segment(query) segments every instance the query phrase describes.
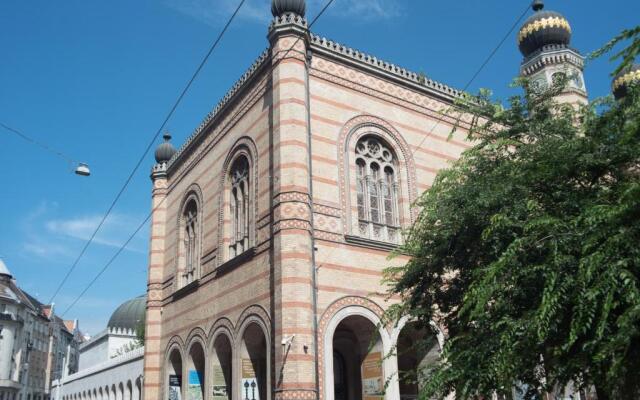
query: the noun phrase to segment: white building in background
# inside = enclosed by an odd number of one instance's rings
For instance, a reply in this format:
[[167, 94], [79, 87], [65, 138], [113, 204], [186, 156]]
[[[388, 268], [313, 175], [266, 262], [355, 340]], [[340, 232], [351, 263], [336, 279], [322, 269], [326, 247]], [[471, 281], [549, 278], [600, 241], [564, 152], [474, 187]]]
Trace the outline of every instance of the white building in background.
[[0, 259], [0, 400], [48, 400], [50, 396], [50, 386], [51, 380], [77, 371], [78, 345], [81, 339], [77, 321], [65, 321], [55, 315], [53, 305], [44, 305], [19, 287], [6, 265]]
[[79, 352], [79, 372], [62, 378], [52, 383], [52, 400], [137, 400], [141, 398], [142, 392], [142, 382], [144, 349], [138, 341], [138, 335], [144, 327], [146, 302], [146, 296], [141, 296], [127, 301], [119, 306], [112, 315], [107, 324], [107, 328], [81, 345]]

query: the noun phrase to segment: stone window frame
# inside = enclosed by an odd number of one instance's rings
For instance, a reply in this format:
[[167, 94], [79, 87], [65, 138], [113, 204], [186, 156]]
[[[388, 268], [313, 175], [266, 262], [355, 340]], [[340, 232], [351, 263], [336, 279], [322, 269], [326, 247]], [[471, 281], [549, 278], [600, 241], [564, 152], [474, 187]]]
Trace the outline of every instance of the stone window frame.
[[[253, 140], [247, 136], [243, 136], [231, 147], [223, 164], [219, 193], [218, 249], [217, 264], [219, 268], [224, 265], [235, 260], [244, 259], [246, 255], [251, 253], [255, 250], [256, 240], [256, 227], [258, 204], [258, 158], [257, 148]], [[248, 229], [247, 236], [247, 242], [243, 247], [243, 251], [232, 256], [230, 251], [231, 241], [230, 198], [232, 188], [231, 175], [232, 169], [238, 160], [243, 157], [246, 159], [248, 164], [248, 212], [246, 225]]]
[[[202, 272], [202, 262], [201, 262], [203, 242], [203, 205], [204, 203], [201, 189], [197, 184], [193, 184], [186, 191], [181, 202], [177, 219], [176, 246], [175, 277], [175, 289], [179, 290], [196, 282], [201, 278]], [[191, 280], [187, 282], [184, 275], [186, 264], [185, 256], [183, 253], [183, 243], [185, 227], [185, 216], [186, 208], [195, 201], [196, 209], [195, 240], [196, 240], [193, 258], [195, 265], [193, 269], [193, 276]]]
[[340, 197], [343, 221], [343, 233], [346, 241], [354, 244], [388, 250], [394, 248], [401, 243], [401, 239], [395, 242], [372, 239], [359, 233], [359, 225], [357, 203], [357, 193], [355, 151], [356, 145], [363, 137], [370, 136], [377, 137], [391, 149], [397, 158], [396, 182], [397, 186], [397, 218], [400, 229], [410, 226], [417, 217], [417, 209], [411, 207], [417, 198], [416, 177], [415, 163], [409, 146], [398, 130], [382, 118], [367, 114], [354, 117], [343, 126], [338, 141], [338, 154]]
[[230, 231], [228, 235], [230, 242], [227, 248], [227, 255], [229, 259], [234, 258], [249, 249], [249, 243], [250, 209], [252, 204], [251, 187], [253, 183], [253, 179], [251, 179], [249, 159], [244, 155], [236, 157], [229, 170], [229, 207]]
[[398, 243], [400, 237], [398, 191], [400, 189], [398, 179], [398, 166], [397, 157], [394, 150], [379, 135], [364, 135], [356, 142], [354, 160], [356, 172], [356, 204], [358, 223], [358, 235], [371, 239], [393, 243]]

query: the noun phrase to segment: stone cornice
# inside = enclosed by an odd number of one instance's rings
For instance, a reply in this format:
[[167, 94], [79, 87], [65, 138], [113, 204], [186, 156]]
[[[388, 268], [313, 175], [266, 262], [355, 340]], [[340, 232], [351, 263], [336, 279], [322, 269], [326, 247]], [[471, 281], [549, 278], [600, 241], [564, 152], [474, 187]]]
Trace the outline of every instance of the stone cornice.
[[416, 90], [451, 102], [455, 99], [461, 97], [462, 91], [455, 89], [444, 84], [422, 76], [417, 73], [380, 59], [376, 57], [359, 51], [315, 34], [311, 33], [310, 38], [311, 51], [315, 52], [360, 68], [375, 74], [400, 83], [410, 87]]
[[528, 76], [540, 70], [548, 65], [555, 65], [565, 63], [573, 64], [578, 69], [582, 70], [584, 66], [584, 57], [576, 50], [564, 45], [548, 45], [543, 47], [525, 59], [521, 65], [521, 74], [524, 76]]
[[159, 178], [166, 178], [167, 172], [167, 165], [166, 161], [161, 163], [157, 163], [153, 166], [151, 171], [151, 175], [150, 175], [152, 180], [155, 180]]
[[288, 13], [281, 16], [274, 17], [268, 29], [268, 38], [272, 44], [276, 37], [284, 33], [294, 33], [302, 36], [306, 36], [308, 29], [308, 24], [306, 18], [300, 16], [292, 13]]

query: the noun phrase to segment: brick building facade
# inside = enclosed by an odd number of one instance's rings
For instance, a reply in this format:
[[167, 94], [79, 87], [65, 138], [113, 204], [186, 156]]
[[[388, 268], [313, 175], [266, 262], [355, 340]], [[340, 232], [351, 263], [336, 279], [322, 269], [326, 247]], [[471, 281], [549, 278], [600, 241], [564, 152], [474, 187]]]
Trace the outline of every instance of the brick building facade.
[[[177, 152], [168, 140], [158, 148], [152, 174], [153, 189], [144, 378], [144, 399], [235, 400], [317, 399], [334, 400], [413, 399], [417, 394], [417, 386], [397, 380], [398, 374], [437, 360], [445, 335], [418, 330], [408, 320], [392, 326], [381, 324], [382, 313], [395, 299], [388, 299], [381, 283], [383, 268], [407, 262], [403, 255], [388, 261], [389, 254], [401, 241], [400, 229], [411, 225], [418, 213], [411, 205], [432, 183], [438, 171], [471, 146], [465, 139], [470, 116], [444, 113], [453, 108], [460, 91], [309, 32], [304, 14], [304, 1], [272, 1], [273, 20], [268, 30], [269, 46]], [[568, 60], [559, 57], [526, 67], [529, 74], [545, 71], [550, 65], [567, 67]], [[402, 352], [419, 337], [432, 337], [432, 347], [421, 352]], [[397, 344], [399, 356], [386, 357]], [[462, 126], [449, 138], [454, 123]]]

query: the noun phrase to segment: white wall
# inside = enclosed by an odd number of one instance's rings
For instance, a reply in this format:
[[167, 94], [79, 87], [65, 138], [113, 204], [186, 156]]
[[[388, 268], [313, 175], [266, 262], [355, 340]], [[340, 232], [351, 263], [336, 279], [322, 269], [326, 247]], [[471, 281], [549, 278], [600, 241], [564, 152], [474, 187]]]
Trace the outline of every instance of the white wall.
[[109, 357], [110, 358], [116, 355], [118, 351], [122, 349], [123, 346], [128, 345], [136, 341], [136, 337], [128, 336], [113, 335], [109, 335], [109, 343], [108, 347]]
[[7, 380], [11, 379], [12, 362], [12, 358], [14, 350], [14, 339], [16, 336], [16, 330], [18, 326], [18, 323], [13, 321], [0, 321], [0, 325], [2, 326], [2, 331], [0, 334], [0, 380]]
[[129, 345], [137, 340], [137, 336], [133, 330], [127, 330], [116, 328], [108, 328], [80, 346], [79, 353], [79, 371], [89, 368], [107, 361], [113, 357], [118, 355], [118, 351], [122, 350], [123, 346]]
[[109, 354], [109, 340], [108, 335], [101, 335], [85, 345], [82, 346], [79, 351], [79, 372], [107, 361], [110, 359]]
[[[94, 389], [97, 394], [102, 387], [103, 394], [106, 387], [110, 390], [114, 385], [118, 394], [121, 384], [125, 392], [127, 392], [128, 383], [131, 388], [131, 400], [139, 400], [141, 397], [136, 382], [143, 375], [143, 366], [144, 346], [123, 355], [84, 370], [60, 380], [52, 382], [51, 400], [66, 400], [67, 396], [71, 396], [78, 395], [93, 399]], [[129, 395], [125, 393], [124, 395], [117, 398], [128, 399]], [[139, 380], [139, 387], [142, 388], [142, 382]]]

